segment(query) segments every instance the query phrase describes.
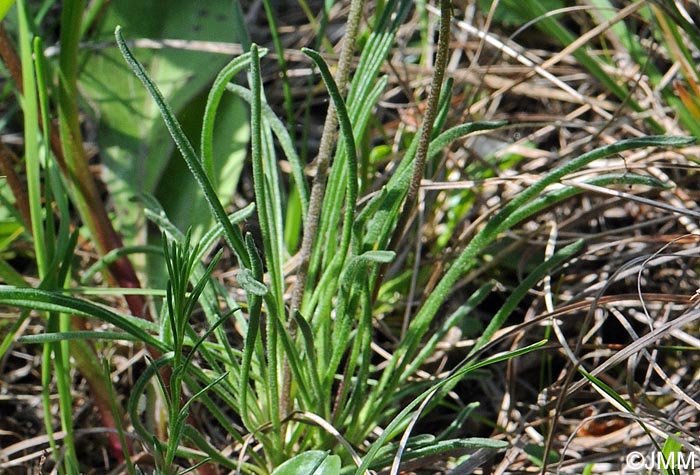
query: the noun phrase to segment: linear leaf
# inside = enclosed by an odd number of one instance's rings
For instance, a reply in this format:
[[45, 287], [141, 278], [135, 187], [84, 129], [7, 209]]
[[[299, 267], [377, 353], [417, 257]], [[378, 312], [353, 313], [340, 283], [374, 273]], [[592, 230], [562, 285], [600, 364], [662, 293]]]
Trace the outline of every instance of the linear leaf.
[[143, 67], [135, 58], [127, 46], [121, 33], [121, 27], [116, 27], [115, 36], [121, 52], [127, 62], [146, 88], [153, 99], [156, 103], [162, 117], [170, 133], [187, 165], [204, 194], [213, 214], [224, 229], [224, 235], [228, 243], [235, 252], [242, 267], [251, 267], [240, 230], [232, 225], [208, 178], [194, 149], [182, 130], [173, 112], [166, 102], [158, 88], [149, 77]]

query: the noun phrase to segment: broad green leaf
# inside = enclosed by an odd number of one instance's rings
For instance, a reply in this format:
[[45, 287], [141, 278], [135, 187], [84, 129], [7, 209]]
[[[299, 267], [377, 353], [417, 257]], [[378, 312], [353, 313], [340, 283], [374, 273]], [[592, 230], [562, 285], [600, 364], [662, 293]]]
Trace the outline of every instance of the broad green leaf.
[[[679, 464], [679, 454], [682, 454], [683, 446], [677, 438], [681, 434], [677, 433], [667, 438], [662, 448], [663, 462], [660, 467], [663, 475], [680, 475]], [[690, 454], [692, 458], [694, 454]]]
[[2, 21], [6, 15], [13, 4], [14, 4], [14, 0], [0, 0], [0, 21]]
[[[525, 20], [518, 14], [518, 10], [513, 7], [513, 0], [507, 0], [500, 3], [493, 17], [493, 21], [510, 25], [521, 25]], [[550, 11], [566, 7], [566, 2], [559, 0], [539, 0], [546, 9]], [[480, 0], [479, 5], [483, 12], [488, 12], [492, 7], [493, 0]]]
[[330, 455], [326, 452], [320, 451], [309, 451], [297, 455], [291, 459], [285, 462], [274, 471], [271, 475], [339, 475], [341, 466], [340, 457], [336, 455]]
[[[130, 201], [137, 192], [147, 192], [158, 196], [172, 221], [183, 229], [187, 225], [200, 230], [212, 224], [212, 218], [194, 181], [185, 170], [181, 160], [171, 160], [175, 148], [156, 105], [125, 62], [117, 48], [109, 47], [86, 52], [81, 85], [94, 109], [99, 111], [98, 144], [106, 172], [103, 177], [114, 201], [120, 229], [131, 243], [141, 219], [140, 211]], [[234, 33], [232, 11], [227, 2], [193, 2], [186, 0], [140, 2], [136, 0], [121, 0], [111, 4], [96, 36], [97, 41], [112, 42], [115, 25], [121, 25], [129, 39], [168, 39], [225, 42], [232, 43], [238, 40]], [[147, 71], [185, 126], [191, 130], [199, 130], [208, 86], [221, 68], [231, 59], [229, 55], [183, 49], [165, 48], [157, 50], [138, 48], [137, 53], [140, 60], [146, 64]], [[214, 144], [217, 193], [222, 200], [229, 201], [237, 183], [249, 136], [248, 121], [242, 101], [236, 98], [228, 98], [220, 107]], [[190, 133], [191, 138], [198, 139], [198, 133]]]
[[[215, 177], [214, 188], [219, 199], [226, 205], [234, 194], [246, 155], [250, 131], [247, 112], [242, 100], [229, 95], [221, 102], [218, 112], [214, 140], [215, 156], [213, 161]], [[178, 157], [169, 161], [157, 186], [155, 193], [173, 223], [177, 225], [181, 230], [191, 226], [193, 235], [197, 239], [215, 223], [214, 219], [200, 189], [191, 175], [185, 162]], [[205, 95], [199, 95], [187, 108], [187, 114], [182, 115], [181, 124], [186, 134], [194, 141], [198, 140]]]
[[24, 231], [24, 228], [21, 223], [14, 219], [9, 218], [5, 219], [0, 219], [0, 251], [4, 251], [9, 248], [10, 244], [16, 240]]
[[[543, 466], [545, 457], [545, 447], [541, 445], [533, 444], [528, 444], [524, 447], [524, 451], [532, 462], [541, 468]], [[548, 454], [546, 464], [553, 464], [558, 462], [561, 458], [559, 454], [554, 450], [550, 449]]]

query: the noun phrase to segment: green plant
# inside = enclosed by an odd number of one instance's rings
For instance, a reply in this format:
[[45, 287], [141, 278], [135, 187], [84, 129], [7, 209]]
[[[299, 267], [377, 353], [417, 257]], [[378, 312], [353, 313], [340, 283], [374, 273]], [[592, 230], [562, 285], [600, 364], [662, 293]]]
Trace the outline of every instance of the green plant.
[[[478, 254], [505, 230], [565, 196], [561, 194], [550, 194], [537, 201], [545, 188], [596, 159], [618, 152], [645, 146], [680, 146], [690, 142], [687, 138], [653, 137], [628, 140], [587, 153], [548, 174], [503, 208], [497, 217], [478, 234], [455, 262], [417, 315], [374, 388], [365, 384], [372, 370], [369, 356], [372, 286], [378, 266], [394, 257], [390, 252], [369, 248], [362, 239], [370, 233], [361, 226], [372, 219], [346, 213], [341, 232], [329, 244], [336, 242], [332, 259], [326, 261], [319, 270], [319, 285], [309, 290], [308, 305], [292, 316], [300, 332], [299, 341], [287, 330], [288, 318], [284, 313], [280, 273], [284, 258], [279, 246], [283, 241], [280, 225], [281, 201], [275, 194], [277, 190], [272, 150], [263, 146], [263, 137], [268, 137], [261, 113], [263, 100], [260, 82], [258, 49], [253, 45], [250, 55], [252, 100], [253, 162], [258, 218], [261, 223], [269, 283], [264, 284], [263, 267], [251, 239], [247, 238], [243, 254], [237, 236], [228, 237], [239, 257], [239, 282], [248, 295], [248, 316], [246, 340], [240, 362], [239, 379], [234, 379], [240, 399], [233, 404], [246, 426], [263, 445], [269, 463], [274, 467], [296, 452], [327, 446], [331, 435], [288, 421], [283, 403], [284, 368], [288, 363], [292, 377], [291, 397], [294, 410], [319, 416], [342, 434], [352, 447], [357, 445], [388, 416], [395, 418], [358, 468], [358, 473], [372, 464], [375, 451], [407, 427], [412, 410], [469, 371], [493, 361], [467, 365], [417, 398], [400, 413], [393, 412], [399, 388], [409, 384], [408, 379], [420, 366], [430, 350], [417, 352], [430, 322], [458, 277], [474, 265]], [[333, 100], [341, 128], [342, 144], [328, 182], [327, 195], [346, 196], [346, 210], [352, 209], [356, 192], [351, 177], [356, 175], [353, 124], [340, 93], [320, 55], [309, 50], [310, 55], [319, 67]], [[156, 100], [176, 142], [196, 176], [201, 175], [197, 159], [157, 89], [131, 55], [117, 33], [119, 44], [127, 59]], [[515, 292], [488, 328], [472, 352], [476, 356], [525, 293]], [[582, 247], [580, 242], [562, 250], [538, 269], [523, 284], [524, 290]], [[386, 225], [378, 241], [386, 243], [394, 228]], [[365, 212], [382, 211], [381, 193], [377, 204], [370, 202]], [[334, 380], [339, 373], [345, 382], [334, 396]], [[615, 176], [614, 181], [633, 184], [635, 176]], [[392, 202], [393, 211], [386, 221], [396, 223], [398, 207]], [[210, 203], [224, 226], [223, 215], [213, 199]], [[334, 322], [329, 319], [333, 307], [337, 316]], [[396, 192], [401, 196], [407, 191], [405, 186]], [[348, 357], [345, 366], [341, 369], [342, 359]], [[224, 387], [228, 378], [224, 378], [219, 386]], [[514, 357], [518, 351], [504, 357]]]
[[[364, 473], [389, 467], [395, 474], [405, 460], [420, 463], [469, 449], [500, 450], [508, 446], [504, 441], [464, 436], [452, 425], [436, 436], [413, 433], [417, 423], [426, 413], [437, 410], [464, 377], [478, 377], [481, 370], [544, 348], [545, 339], [493, 355], [495, 335], [539, 281], [553, 274], [584, 249], [583, 240], [574, 240], [533, 265], [493, 313], [462, 361], [441, 378], [416, 378], [445, 335], [488, 297], [494, 286], [489, 282], [476, 290], [441, 322], [437, 319], [461, 277], [474, 270], [503, 235], [541, 213], [583, 192], [584, 187], [644, 186], [664, 189], [665, 182], [630, 172], [606, 173], [554, 187], [599, 159], [649, 147], [683, 147], [693, 141], [685, 137], [649, 136], [624, 140], [577, 154], [561, 165], [544, 171], [515, 197], [503, 201], [490, 219], [446, 265], [446, 269], [381, 364], [376, 363], [374, 319], [392, 282], [385, 282], [387, 265], [394, 262], [417, 198], [416, 191], [426, 168], [437, 164], [441, 151], [460, 138], [504, 127], [504, 121], [482, 121], [447, 127], [445, 118], [451, 106], [452, 84], [442, 85], [448, 45], [449, 2], [443, 0], [438, 67], [430, 85], [429, 105], [421, 131], [409, 137], [393, 175], [379, 191], [358, 205], [363, 179], [374, 166], [362, 152], [372, 111], [388, 81], [380, 72], [398, 30], [411, 10], [412, 1], [389, 0], [378, 10], [352, 79], [348, 73], [363, 2], [353, 0], [348, 37], [335, 78], [321, 52], [303, 50], [318, 70], [331, 99], [314, 187], [308, 192], [303, 164], [288, 129], [267, 105], [259, 64], [266, 51], [254, 45], [222, 68], [207, 96], [201, 128], [201, 150], [196, 151], [162, 90], [132, 52], [118, 27], [115, 36], [122, 56], [144, 86], [207, 206], [196, 235], [182, 232], [176, 218], [148, 192], [138, 195], [145, 216], [163, 232], [163, 253], [167, 277], [166, 289], [138, 289], [162, 302], [160, 313], [152, 322], [70, 295], [70, 265], [75, 237], [63, 225], [55, 242], [39, 236], [54, 229], [40, 220], [54, 216], [41, 202], [56, 203], [62, 217], [70, 215], [53, 162], [45, 152], [50, 187], [39, 190], [39, 163], [28, 160], [29, 207], [42, 283], [40, 289], [0, 286], [0, 303], [47, 313], [47, 334], [21, 337], [20, 342], [46, 345], [45, 386], [50, 386], [50, 357], [54, 354], [64, 431], [71, 432], [67, 347], [84, 348], [89, 341], [127, 340], [150, 347], [152, 357], [130, 392], [127, 411], [141, 443], [154, 455], [156, 472], [169, 475], [207, 469], [208, 463], [250, 474], [320, 473]], [[255, 203], [231, 215], [216, 185], [217, 158], [212, 147], [222, 98], [231, 94], [250, 104], [251, 163]], [[244, 303], [212, 275], [222, 252], [209, 259], [208, 252], [222, 238], [236, 258], [236, 282], [245, 297]], [[238, 459], [225, 455], [189, 415], [199, 406], [237, 448]], [[285, 268], [290, 259], [287, 247], [290, 229], [306, 229], [292, 297], [286, 294]], [[90, 331], [69, 327], [66, 315], [99, 319], [120, 331]], [[98, 270], [131, 252], [162, 253], [152, 246], [107, 251], [93, 269]], [[73, 147], [76, 107], [65, 92], [64, 141]], [[30, 116], [26, 125], [28, 158], [38, 149], [36, 117]], [[69, 438], [63, 471], [72, 474], [80, 470], [74, 444]], [[279, 170], [279, 157], [291, 163], [293, 184], [286, 185]], [[247, 219], [259, 223], [260, 236], [242, 232], [238, 224]], [[75, 87], [75, 64], [66, 56], [67, 90]], [[31, 92], [26, 92], [25, 113], [37, 113]], [[245, 70], [248, 74], [248, 88], [230, 82]], [[546, 467], [551, 450], [545, 445], [536, 463]], [[474, 406], [458, 408], [457, 421], [469, 418]], [[166, 404], [162, 421], [153, 416], [158, 399]], [[292, 188], [296, 190], [299, 211], [296, 217], [288, 211], [294, 206]], [[25, 67], [26, 91], [34, 91], [30, 73]], [[94, 357], [80, 366], [88, 372], [95, 368]], [[67, 16], [65, 23], [78, 31], [75, 17]], [[27, 19], [23, 19], [23, 45], [27, 46]], [[106, 394], [107, 407], [117, 407], [113, 395]], [[243, 344], [234, 344], [231, 333], [240, 333]], [[75, 38], [70, 38], [68, 51], [76, 51]], [[27, 50], [23, 50], [24, 64], [31, 64]], [[140, 470], [129, 461], [132, 474]], [[122, 435], [118, 448], [125, 449]]]
[[[61, 180], [59, 169], [72, 178], [74, 202], [83, 213], [101, 250], [108, 249], [118, 241], [102, 205], [86, 206], [90, 199], [95, 200], [96, 190], [89, 174], [81, 146], [76, 148], [74, 141], [82, 144], [77, 127], [77, 109], [70, 104], [71, 85], [75, 78], [74, 66], [70, 60], [72, 43], [76, 48], [75, 25], [71, 23], [76, 11], [68, 5], [63, 13], [66, 29], [62, 31], [65, 41], [65, 50], [61, 57], [61, 66], [65, 73], [58, 91], [60, 124], [66, 148], [53, 147], [56, 161], [52, 159], [50, 138], [54, 134], [49, 121], [49, 88], [47, 82], [48, 74], [40, 38], [32, 38], [29, 18], [23, 1], [17, 3], [17, 9], [20, 47], [20, 70], [10, 71], [21, 78], [21, 89], [25, 95], [23, 101], [27, 194], [23, 193], [19, 187], [12, 187], [15, 201], [22, 212], [20, 217], [31, 234], [41, 289], [59, 289], [69, 285], [73, 253], [77, 240], [77, 233], [69, 230], [69, 205], [66, 195], [66, 187]], [[54, 454], [59, 460], [57, 447], [53, 438], [53, 425], [50, 407], [50, 388], [54, 374], [58, 390], [60, 423], [64, 432], [67, 451], [62, 468], [72, 474], [79, 469], [73, 438], [72, 403], [70, 391], [70, 357], [74, 358], [90, 385], [106, 426], [112, 425], [113, 415], [100, 381], [99, 364], [92, 349], [84, 344], [52, 341], [44, 346], [42, 374], [45, 425]], [[71, 328], [70, 314], [48, 311], [46, 315], [48, 332], [68, 332]], [[29, 315], [26, 311], [17, 320], [4, 337], [0, 349], [2, 356], [10, 348], [17, 333]], [[138, 283], [133, 270], [122, 261], [111, 266], [115, 276], [123, 282]], [[10, 281], [21, 287], [27, 286], [23, 279], [10, 273]], [[115, 436], [111, 440], [113, 450], [119, 447], [119, 443]], [[13, 53], [4, 42], [4, 57]], [[12, 176], [14, 169], [8, 165], [4, 170]]]
[[[200, 141], [205, 168], [219, 199], [226, 204], [234, 192], [243, 163], [249, 138], [249, 132], [244, 103], [234, 96], [225, 97], [223, 103], [217, 105], [217, 134], [206, 133], [212, 128], [201, 127], [208, 86], [228, 61], [226, 54], [192, 50], [199, 43], [238, 41], [241, 33], [232, 34], [230, 24], [234, 18], [230, 5], [222, 3], [203, 4], [179, 0], [175, 2], [158, 0], [153, 2], [122, 1], [103, 8], [99, 20], [92, 28], [90, 39], [96, 43], [112, 41], [115, 25], [122, 25], [134, 38], [151, 41], [150, 48], [139, 48], [142, 60], [146, 64], [150, 76], [161, 85], [162, 92], [190, 135], [203, 131]], [[144, 236], [141, 208], [133, 205], [133, 197], [141, 192], [155, 195], [163, 204], [172, 221], [182, 229], [190, 225], [196, 238], [213, 224], [199, 188], [174, 154], [174, 146], [154, 104], [145, 90], [135, 86], [133, 73], [123, 61], [118, 50], [112, 47], [89, 50], [80, 55], [81, 69], [79, 83], [98, 120], [97, 141], [106, 172], [103, 178], [115, 206], [113, 221], [128, 244], [156, 243], [160, 236]], [[146, 269], [149, 281], [162, 286], [165, 268], [154, 258]], [[215, 150], [217, 161], [210, 159]]]

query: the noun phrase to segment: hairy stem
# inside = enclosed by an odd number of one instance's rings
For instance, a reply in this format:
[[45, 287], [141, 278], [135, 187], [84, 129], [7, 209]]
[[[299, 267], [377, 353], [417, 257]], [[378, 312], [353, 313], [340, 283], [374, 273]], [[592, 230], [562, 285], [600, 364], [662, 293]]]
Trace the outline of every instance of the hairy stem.
[[[338, 132], [338, 121], [334, 105], [331, 101], [328, 108], [321, 139], [319, 152], [316, 162], [316, 168], [310, 196], [308, 218], [301, 248], [301, 262], [292, 296], [290, 308], [290, 314], [300, 309], [305, 288], [311, 254], [314, 242], [316, 238], [329, 165], [333, 148], [337, 140]], [[352, 0], [347, 25], [347, 30], [341, 51], [335, 78], [338, 88], [342, 93], [346, 88], [360, 22], [365, 0]]]
[[445, 73], [449, 48], [449, 42], [452, 0], [441, 0], [440, 4], [441, 10], [438, 45], [434, 69], [424, 117], [415, 159], [411, 181], [400, 217], [394, 232], [391, 246], [395, 251], [410, 224], [412, 213], [416, 205], [420, 184], [423, 177], [434, 123], [438, 110], [438, 103]]
[[[300, 309], [306, 287], [311, 254], [318, 230], [321, 209], [326, 183], [326, 179], [332, 152], [338, 137], [338, 120], [334, 104], [331, 102], [328, 108], [320, 144], [319, 152], [316, 162], [316, 170], [310, 194], [308, 214], [300, 252], [301, 260], [292, 294], [289, 314], [292, 315]], [[347, 88], [349, 74], [365, 0], [352, 0], [347, 22], [347, 28], [340, 55], [335, 78], [338, 89], [342, 93]], [[284, 416], [292, 410], [292, 400], [290, 392], [291, 384], [291, 372], [288, 362], [285, 362], [281, 392], [281, 405]], [[296, 331], [294, 318], [289, 318], [288, 323], [290, 335], [294, 338]], [[349, 175], [348, 180], [358, 179]]]

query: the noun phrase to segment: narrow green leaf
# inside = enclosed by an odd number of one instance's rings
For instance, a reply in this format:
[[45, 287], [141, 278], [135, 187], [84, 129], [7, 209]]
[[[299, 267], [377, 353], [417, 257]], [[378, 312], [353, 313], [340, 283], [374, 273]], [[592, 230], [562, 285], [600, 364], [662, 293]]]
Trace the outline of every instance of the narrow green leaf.
[[255, 194], [256, 206], [262, 237], [265, 258], [269, 274], [270, 290], [275, 299], [275, 307], [282, 310], [284, 303], [284, 276], [280, 273], [284, 263], [283, 234], [281, 214], [282, 210], [281, 186], [279, 182], [276, 162], [270, 158], [275, 154], [269, 147], [271, 142], [268, 129], [263, 127], [262, 118], [262, 109], [263, 97], [259, 55], [257, 45], [253, 44], [251, 48], [252, 59], [249, 78], [253, 100], [251, 104], [251, 150], [253, 174], [253, 183]]
[[338, 118], [341, 132], [346, 149], [346, 160], [347, 172], [345, 214], [341, 244], [339, 253], [341, 266], [349, 247], [352, 234], [352, 226], [355, 214], [358, 190], [357, 178], [358, 178], [357, 155], [353, 130], [344, 100], [326, 63], [319, 53], [307, 48], [301, 50], [313, 60], [322, 76], [334, 105]]
[[[139, 408], [142, 400], [145, 396], [146, 388], [150, 383], [150, 379], [157, 374], [160, 369], [171, 362], [174, 356], [172, 352], [166, 352], [153, 362], [151, 359], [150, 363], [136, 381], [131, 389], [127, 406], [127, 410], [129, 414], [135, 430], [145, 441], [152, 441], [154, 445], [160, 449], [160, 443], [152, 432], [142, 422]], [[162, 379], [158, 379], [162, 384]]]
[[[250, 63], [251, 59], [251, 53], [246, 53], [233, 60], [225, 66], [217, 76], [211, 88], [208, 96], [203, 118], [201, 134], [201, 157], [204, 169], [208, 176], [213, 186], [216, 187], [217, 179], [214, 164], [214, 125], [217, 112], [228, 83], [239, 73], [245, 69]], [[259, 51], [261, 56], [265, 55], [267, 50], [263, 49]]]
[[478, 369], [523, 355], [536, 350], [548, 343], [545, 339], [529, 346], [501, 354], [476, 362], [470, 362], [465, 360], [462, 365], [452, 371], [449, 376], [437, 382], [405, 406], [403, 410], [396, 416], [372, 445], [363, 459], [363, 463], [355, 470], [355, 475], [364, 475], [364, 471], [368, 468], [384, 445], [399, 434], [412, 415], [413, 411], [421, 405], [428, 398], [433, 397], [442, 387], [462, 378], [468, 374]]
[[129, 246], [112, 250], [99, 259], [82, 274], [81, 279], [81, 284], [86, 284], [99, 272], [105, 269], [110, 265], [121, 258], [132, 254], [149, 253], [151, 254], [162, 255], [162, 249], [160, 246], [148, 245], [142, 245], [140, 246]]
[[[679, 454], [682, 454], [683, 444], [676, 438], [679, 434], [671, 435], [665, 440], [661, 453], [664, 459], [661, 468], [663, 475], [680, 475], [678, 460], [679, 460]], [[695, 454], [691, 453], [689, 457], [695, 457]]]
[[[237, 19], [229, 2], [195, 2], [188, 0], [120, 0], [116, 2], [90, 1], [87, 14], [97, 15], [97, 21], [91, 25], [84, 22], [83, 27], [89, 29], [91, 44], [100, 46], [81, 48], [80, 87], [91, 107], [99, 111], [95, 118], [99, 125], [97, 136], [101, 161], [105, 171], [102, 175], [115, 208], [113, 219], [128, 244], [141, 244], [139, 230], [141, 210], [130, 203], [133, 195], [143, 192], [170, 196], [164, 202], [172, 221], [179, 226], [208, 227], [213, 219], [202, 194], [176, 154], [174, 144], [156, 106], [145, 89], [138, 87], [137, 79], [116, 48], [102, 46], [114, 39], [114, 27], [119, 24], [133, 37], [154, 42], [176, 39], [181, 42], [238, 42], [243, 31], [231, 27]], [[228, 55], [207, 51], [185, 47], [139, 48], [139, 57], [150, 77], [159, 87], [175, 114], [182, 118], [186, 130], [195, 129], [199, 135], [206, 90], [218, 72], [231, 59]], [[218, 108], [218, 133], [215, 137], [217, 190], [221, 200], [228, 202], [232, 196], [239, 170], [245, 158], [248, 139], [248, 120], [244, 104], [235, 98], [230, 98]]]
[[611, 387], [601, 380], [581, 367], [577, 367], [578, 371], [595, 386], [597, 387], [614, 400], [623, 408], [631, 414], [635, 413], [634, 409], [629, 402], [624, 399], [620, 394]]
[[[439, 282], [411, 323], [407, 339], [411, 342], [393, 354], [391, 367], [400, 367], [404, 358], [412, 356], [439, 308], [447, 297], [456, 281], [475, 265], [477, 256], [502, 232], [513, 227], [526, 217], [527, 204], [538, 196], [550, 185], [556, 183], [567, 175], [579, 170], [595, 160], [620, 152], [644, 147], [657, 146], [682, 147], [695, 142], [695, 138], [675, 136], [650, 136], [625, 140], [590, 151], [563, 164], [523, 191], [502, 208], [469, 243]], [[379, 384], [383, 391], [386, 384], [397, 384], [395, 372], [387, 371]]]
[[122, 54], [138, 78], [142, 82], [157, 105], [161, 115], [170, 133], [187, 165], [201, 189], [215, 217], [224, 229], [224, 235], [228, 243], [236, 253], [242, 267], [251, 267], [240, 230], [232, 225], [208, 178], [194, 149], [182, 130], [174, 114], [156, 86], [148, 76], [141, 64], [137, 61], [127, 46], [121, 33], [121, 28], [117, 27], [115, 31], [116, 40]]
[[109, 323], [125, 331], [144, 343], [162, 351], [167, 349], [160, 340], [148, 333], [144, 329], [157, 330], [155, 325], [142, 319], [119, 314], [90, 302], [63, 295], [59, 293], [36, 289], [22, 288], [17, 288], [6, 286], [0, 286], [0, 303], [7, 305], [51, 312], [71, 314], [97, 318]]
[[560, 461], [561, 457], [555, 450], [551, 449], [545, 458], [545, 448], [543, 445], [530, 443], [525, 445], [523, 449], [529, 458], [536, 466], [541, 467], [545, 465], [555, 464]]
[[582, 249], [584, 245], [584, 240], [579, 240], [556, 252], [551, 258], [538, 265], [518, 286], [510, 295], [492, 319], [470, 352], [469, 356], [473, 355], [481, 349], [501, 327], [520, 302], [532, 289], [538, 281], [539, 281], [553, 269], [560, 265]]
[[[323, 398], [324, 394], [322, 388], [320, 375], [318, 366], [317, 355], [312, 328], [305, 318], [296, 310], [294, 317], [297, 327], [302, 335], [303, 343], [303, 349], [305, 353], [305, 357], [303, 360], [308, 366], [307, 372], [310, 374], [310, 380], [317, 399]], [[323, 406], [322, 401], [318, 401], [319, 406]], [[328, 414], [323, 414], [324, 417], [328, 417]], [[313, 409], [317, 411], [318, 409]]]
[[185, 425], [183, 430], [186, 438], [191, 441], [211, 459], [218, 464], [231, 470], [238, 468], [235, 460], [224, 456], [219, 449], [215, 448], [208, 442], [206, 438], [202, 436], [201, 432], [190, 425]]
[[22, 83], [23, 99], [21, 103], [23, 107], [25, 160], [27, 187], [31, 220], [31, 229], [39, 274], [42, 279], [46, 276], [49, 260], [48, 251], [46, 247], [42, 201], [39, 136], [38, 102], [34, 63], [32, 59], [32, 34], [30, 30], [30, 22], [27, 16], [25, 0], [18, 2], [19, 30], [19, 45], [22, 70]]
[[106, 331], [69, 331], [71, 332], [52, 333], [48, 333], [36, 335], [27, 335], [20, 337], [17, 341], [22, 343], [35, 344], [52, 343], [69, 340], [110, 340], [139, 341], [136, 337], [127, 333], [112, 332]]
[[394, 251], [379, 250], [375, 251], [368, 251], [358, 256], [359, 259], [365, 260], [374, 263], [388, 263], [394, 260], [396, 255]]
[[[501, 450], [505, 449], [509, 446], [508, 442], [494, 439], [476, 437], [438, 441], [433, 436], [424, 442], [416, 445], [409, 445], [402, 458], [402, 462], [424, 458], [434, 459], [440, 456], [446, 457], [450, 456], [452, 452], [470, 449], [482, 449]], [[379, 456], [373, 466], [373, 468], [380, 469], [391, 463], [394, 455], [391, 453], [384, 457]], [[395, 444], [386, 447], [392, 449], [387, 452], [392, 452], [396, 450]]]
[[468, 123], [456, 126], [442, 133], [431, 141], [428, 153], [428, 159], [433, 160], [438, 155], [443, 152], [444, 148], [453, 142], [469, 134], [480, 131], [495, 130], [504, 126], [509, 122], [506, 121], [488, 121], [482, 122]]
[[266, 285], [256, 279], [255, 278], [252, 273], [249, 269], [241, 269], [237, 274], [237, 279], [242, 289], [248, 292], [261, 297], [266, 295], [269, 291]]
[[[302, 218], [305, 222], [308, 211], [309, 192], [305, 177], [304, 166], [296, 150], [295, 145], [288, 131], [272, 109], [267, 103], [263, 103], [261, 113], [264, 120], [274, 133], [292, 168], [292, 174], [299, 193], [302, 209]], [[251, 91], [237, 84], [229, 83], [226, 87], [228, 91], [240, 97], [252, 105], [253, 101], [253, 95]]]

